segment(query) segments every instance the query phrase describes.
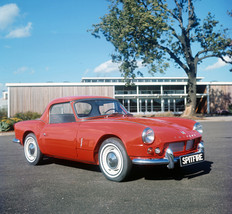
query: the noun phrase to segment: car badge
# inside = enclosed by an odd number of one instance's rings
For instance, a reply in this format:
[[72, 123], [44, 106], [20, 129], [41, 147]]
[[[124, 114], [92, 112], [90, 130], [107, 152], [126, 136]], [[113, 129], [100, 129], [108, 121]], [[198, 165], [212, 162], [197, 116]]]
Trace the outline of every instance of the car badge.
[[183, 131], [181, 131], [182, 134], [187, 134]]

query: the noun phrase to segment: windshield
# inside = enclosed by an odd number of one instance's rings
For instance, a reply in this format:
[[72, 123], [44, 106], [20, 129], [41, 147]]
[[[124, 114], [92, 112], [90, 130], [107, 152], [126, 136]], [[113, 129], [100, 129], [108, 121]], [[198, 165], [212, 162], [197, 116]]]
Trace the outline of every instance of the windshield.
[[105, 115], [120, 114], [125, 115], [129, 114], [125, 108], [125, 107], [121, 105], [119, 101], [115, 100], [107, 99], [96, 99], [94, 100], [81, 100], [75, 103], [75, 109], [78, 117], [81, 118], [95, 117]]

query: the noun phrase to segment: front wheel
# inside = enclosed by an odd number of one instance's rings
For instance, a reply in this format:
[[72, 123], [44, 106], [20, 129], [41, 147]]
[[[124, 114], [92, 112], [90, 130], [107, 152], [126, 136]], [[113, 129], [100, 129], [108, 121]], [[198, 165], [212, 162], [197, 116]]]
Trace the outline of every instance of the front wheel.
[[124, 180], [128, 175], [131, 169], [132, 163], [129, 157], [128, 156], [126, 151], [121, 141], [117, 138], [110, 138], [105, 140], [102, 144], [100, 148], [99, 155], [99, 162], [100, 168], [105, 177], [110, 180], [119, 182]]
[[37, 140], [34, 134], [31, 133], [27, 135], [24, 142], [24, 152], [26, 159], [30, 165], [35, 165], [39, 164], [42, 159], [43, 155], [40, 150], [38, 145]]

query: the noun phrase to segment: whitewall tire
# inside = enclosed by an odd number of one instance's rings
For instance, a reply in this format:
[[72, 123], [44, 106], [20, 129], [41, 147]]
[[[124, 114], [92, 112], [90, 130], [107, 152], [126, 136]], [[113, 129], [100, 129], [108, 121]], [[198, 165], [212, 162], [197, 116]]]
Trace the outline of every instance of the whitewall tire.
[[99, 165], [102, 172], [107, 179], [114, 181], [123, 181], [129, 174], [131, 169], [132, 163], [129, 157], [128, 156], [126, 151], [121, 141], [117, 138], [112, 137], [105, 140], [102, 144], [99, 151]]
[[34, 134], [31, 133], [27, 135], [24, 141], [24, 154], [28, 163], [32, 165], [36, 165], [39, 164], [42, 159], [43, 156], [40, 150], [38, 145], [37, 140]]

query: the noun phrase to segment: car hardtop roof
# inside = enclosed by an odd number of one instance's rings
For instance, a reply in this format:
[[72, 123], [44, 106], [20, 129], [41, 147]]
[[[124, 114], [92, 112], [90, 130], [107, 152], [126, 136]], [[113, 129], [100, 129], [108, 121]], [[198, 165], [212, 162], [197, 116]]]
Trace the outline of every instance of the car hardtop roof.
[[52, 104], [65, 102], [69, 102], [77, 100], [90, 99], [114, 99], [110, 97], [100, 96], [66, 96], [68, 97], [63, 97], [55, 99], [50, 103]]
[[49, 109], [50, 109], [52, 105], [60, 103], [70, 102], [78, 100], [91, 99], [108, 99], [115, 100], [114, 98], [101, 96], [70, 96], [66, 97], [63, 97], [55, 99], [49, 103], [45, 110], [40, 119], [41, 120], [47, 123], [49, 123]]

